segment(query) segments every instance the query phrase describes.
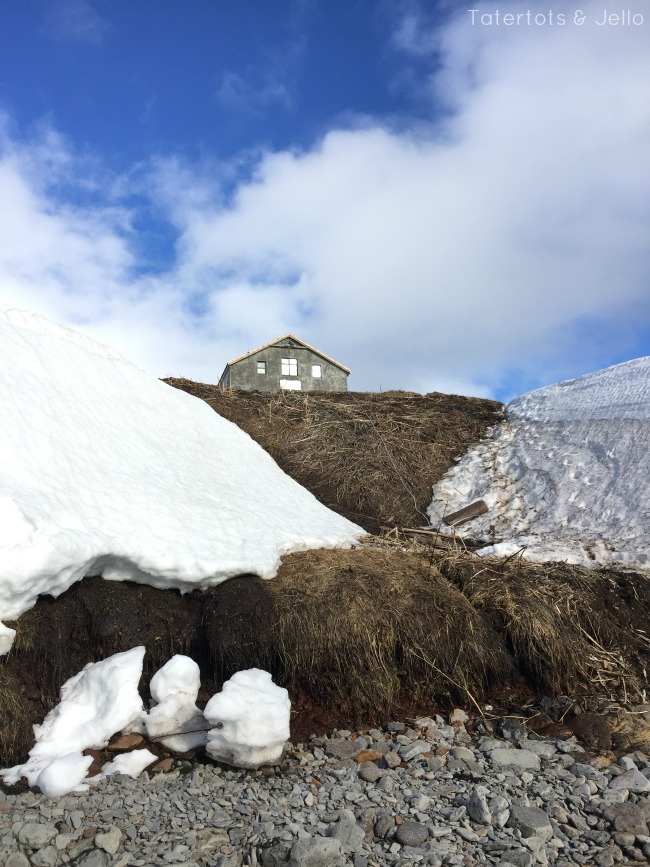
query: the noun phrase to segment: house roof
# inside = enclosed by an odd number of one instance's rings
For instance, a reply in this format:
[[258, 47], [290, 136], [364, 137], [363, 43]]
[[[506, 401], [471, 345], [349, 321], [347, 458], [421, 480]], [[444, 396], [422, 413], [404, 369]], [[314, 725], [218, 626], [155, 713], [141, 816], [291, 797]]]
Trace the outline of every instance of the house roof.
[[233, 359], [227, 363], [226, 368], [255, 354], [288, 338], [296, 341], [306, 348], [310, 350], [331, 363], [337, 366], [344, 371], [349, 374], [350, 370], [349, 368], [323, 353], [291, 333], [287, 333], [266, 343], [244, 354]]

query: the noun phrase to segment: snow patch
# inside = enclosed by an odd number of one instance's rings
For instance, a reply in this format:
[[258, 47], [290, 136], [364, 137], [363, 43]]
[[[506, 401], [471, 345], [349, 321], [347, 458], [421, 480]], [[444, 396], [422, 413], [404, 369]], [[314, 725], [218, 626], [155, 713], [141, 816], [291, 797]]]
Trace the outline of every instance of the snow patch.
[[451, 532], [442, 522], [443, 516], [481, 498], [486, 501], [489, 511], [467, 525], [467, 532], [487, 544], [479, 554], [509, 556], [521, 550], [523, 557], [538, 561], [562, 561], [593, 568], [610, 565], [650, 569], [650, 508], [647, 501], [647, 480], [650, 476], [650, 358], [642, 358], [520, 396], [506, 406], [506, 420], [494, 430], [491, 437], [472, 449], [434, 487], [428, 515], [432, 525], [444, 532]]

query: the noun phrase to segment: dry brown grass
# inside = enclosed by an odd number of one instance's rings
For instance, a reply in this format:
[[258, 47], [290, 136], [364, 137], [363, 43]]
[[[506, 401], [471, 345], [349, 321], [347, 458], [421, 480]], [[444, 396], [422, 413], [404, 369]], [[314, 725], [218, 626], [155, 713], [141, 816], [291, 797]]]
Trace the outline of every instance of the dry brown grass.
[[[320, 703], [344, 702], [360, 718], [372, 712], [386, 712], [406, 698], [469, 701], [471, 696], [483, 696], [492, 682], [512, 674], [512, 664], [499, 637], [454, 586], [450, 584], [426, 558], [400, 552], [362, 549], [349, 551], [317, 551], [294, 554], [285, 559], [277, 577], [265, 587], [270, 601], [270, 618], [263, 624], [258, 622], [255, 637], [250, 635], [243, 642], [254, 649], [257, 657], [292, 690], [304, 689]], [[225, 624], [220, 620], [212, 631], [215, 645]], [[232, 657], [233, 669], [241, 659]]]
[[431, 487], [472, 444], [478, 441], [500, 416], [501, 404], [487, 400], [439, 394], [420, 395], [406, 392], [364, 393], [349, 392], [273, 393], [235, 391], [182, 379], [167, 379], [167, 383], [204, 400], [217, 412], [237, 424], [265, 448], [286, 472], [310, 490], [322, 502], [372, 532], [377, 532], [381, 526], [417, 526], [427, 523], [424, 513], [431, 498]]
[[650, 643], [646, 631], [650, 623], [650, 581], [645, 576], [609, 570], [595, 571], [565, 564], [535, 564], [519, 558], [480, 559], [461, 552], [450, 552], [435, 558], [440, 571], [455, 584], [476, 610], [484, 613], [492, 624], [504, 637], [521, 672], [542, 691], [552, 694], [586, 692], [615, 700], [645, 700], [646, 673], [650, 668]]

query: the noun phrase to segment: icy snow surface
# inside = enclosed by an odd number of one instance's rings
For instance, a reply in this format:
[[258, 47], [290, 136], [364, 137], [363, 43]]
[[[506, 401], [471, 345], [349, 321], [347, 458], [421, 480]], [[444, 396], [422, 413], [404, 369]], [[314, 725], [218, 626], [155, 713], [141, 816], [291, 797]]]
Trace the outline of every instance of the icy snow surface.
[[[309, 492], [281, 471], [270, 456], [243, 431], [219, 416], [202, 401], [169, 386], [136, 368], [113, 350], [85, 336], [31, 314], [0, 306], [0, 555], [0, 619], [14, 619], [34, 605], [38, 594], [58, 595], [86, 574], [101, 574], [109, 580], [130, 580], [184, 591], [211, 586], [237, 574], [252, 573], [271, 579], [283, 554], [311, 548], [350, 546], [364, 531], [322, 505]], [[6, 653], [13, 639], [12, 630], [0, 624], [0, 653]]]
[[650, 357], [645, 357], [525, 394], [506, 406], [506, 420], [496, 428], [492, 436], [471, 450], [435, 487], [428, 513], [432, 526], [446, 529], [441, 517], [480, 499], [485, 499], [489, 512], [458, 530], [490, 544], [479, 553], [508, 555], [524, 549], [523, 556], [535, 561], [565, 561], [590, 567], [616, 565], [646, 570], [650, 569], [650, 500], [647, 493], [650, 476]]
[[239, 767], [253, 769], [276, 762], [280, 758], [285, 743], [290, 737], [290, 702], [287, 691], [273, 683], [271, 674], [258, 668], [238, 672], [223, 684], [222, 691], [211, 698], [204, 710], [204, 715], [212, 727], [208, 733], [206, 752], [214, 759]]
[[63, 794], [72, 790], [87, 788], [87, 783], [81, 783], [93, 758], [81, 756], [85, 748], [100, 749], [107, 745], [112, 735], [122, 730], [134, 719], [142, 715], [143, 705], [138, 690], [145, 650], [142, 645], [94, 663], [90, 663], [80, 672], [65, 682], [60, 691], [60, 702], [46, 717], [42, 724], [34, 726], [36, 741], [25, 764], [0, 771], [6, 783], [13, 784], [25, 775], [30, 786], [38, 785], [45, 794]]

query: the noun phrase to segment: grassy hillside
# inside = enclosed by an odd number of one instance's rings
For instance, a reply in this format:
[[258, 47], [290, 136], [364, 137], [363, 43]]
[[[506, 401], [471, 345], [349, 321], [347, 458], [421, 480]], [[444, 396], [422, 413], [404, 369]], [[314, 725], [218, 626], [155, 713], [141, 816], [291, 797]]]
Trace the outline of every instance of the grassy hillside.
[[321, 502], [373, 533], [377, 533], [381, 526], [413, 527], [428, 523], [424, 513], [431, 499], [431, 487], [472, 444], [476, 443], [501, 416], [502, 405], [494, 401], [435, 393], [424, 395], [406, 392], [367, 393], [357, 392], [331, 393], [271, 393], [235, 391], [182, 379], [166, 379], [167, 383], [202, 399], [218, 413], [238, 425], [272, 455], [281, 468], [313, 493]]

